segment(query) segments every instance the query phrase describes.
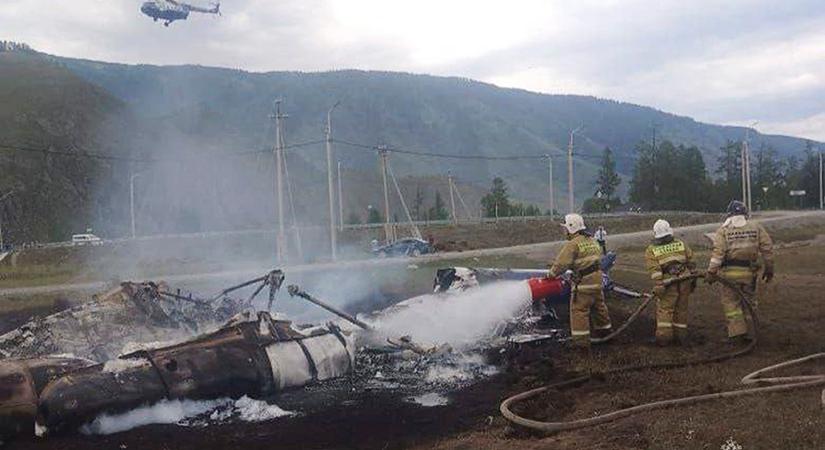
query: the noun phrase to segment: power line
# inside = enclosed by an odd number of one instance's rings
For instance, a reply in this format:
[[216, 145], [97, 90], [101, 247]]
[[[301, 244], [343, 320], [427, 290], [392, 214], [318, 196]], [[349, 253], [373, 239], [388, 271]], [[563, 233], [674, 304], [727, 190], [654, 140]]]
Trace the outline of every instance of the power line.
[[[500, 156], [472, 155], [462, 155], [442, 153], [426, 151], [420, 151], [403, 148], [387, 146], [386, 150], [391, 153], [405, 154], [405, 155], [464, 160], [492, 160], [497, 161], [528, 160], [546, 160], [548, 157], [553, 158], [566, 158], [566, 155], [547, 155], [547, 154]], [[373, 151], [377, 151], [379, 146], [334, 139], [334, 142], [355, 148]], [[600, 160], [604, 157], [601, 155], [590, 155], [578, 153], [574, 153], [573, 156], [584, 159]], [[635, 157], [618, 155], [613, 154], [613, 159], [622, 159], [635, 160]]]
[[[468, 160], [539, 160], [548, 158], [545, 154], [539, 155], [524, 155], [502, 156], [468, 155], [461, 155], [412, 150], [395, 147], [388, 147], [381, 147], [391, 153], [440, 158]], [[374, 151], [378, 150], [378, 146], [356, 143], [336, 139], [333, 141], [347, 146]], [[555, 155], [552, 157], [560, 157]]]
[[[124, 156], [102, 154], [81, 150], [73, 151], [6, 144], [0, 143], [0, 149], [30, 153], [112, 161], [120, 161], [144, 163], [187, 162], [184, 158], [139, 158]], [[406, 148], [386, 146], [388, 152], [412, 156], [451, 159], [464, 160], [495, 161], [544, 160], [548, 158], [565, 158], [565, 155], [522, 155], [500, 156], [474, 155], [463, 155], [414, 150]], [[214, 158], [229, 158], [265, 154], [269, 154], [272, 149], [251, 150], [236, 152], [223, 152], [205, 156], [210, 156]], [[297, 149], [326, 143], [326, 139], [316, 139], [282, 146], [284, 150]], [[377, 151], [379, 146], [334, 139], [333, 142], [354, 148], [372, 151]], [[575, 158], [600, 160], [603, 156], [574, 153]], [[622, 159], [635, 160], [633, 157], [613, 154], [613, 159]]]
[[[226, 152], [217, 154], [217, 156], [222, 157], [226, 157], [241, 156], [259, 154], [267, 154], [271, 153], [272, 149], [263, 149], [261, 150], [252, 150], [240, 152]], [[326, 142], [325, 138], [320, 140], [315, 140], [286, 145], [283, 146], [282, 149], [287, 150], [296, 148], [300, 148], [309, 146], [322, 144]]]

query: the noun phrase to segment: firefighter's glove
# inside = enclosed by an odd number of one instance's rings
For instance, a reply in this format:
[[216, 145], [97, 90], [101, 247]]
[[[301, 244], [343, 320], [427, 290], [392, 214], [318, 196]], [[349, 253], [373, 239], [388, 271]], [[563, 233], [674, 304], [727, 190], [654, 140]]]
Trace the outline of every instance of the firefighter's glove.
[[715, 272], [707, 272], [705, 276], [705, 282], [708, 284], [712, 284], [718, 281], [719, 281], [719, 277], [717, 273]]
[[772, 263], [767, 263], [763, 272], [762, 276], [762, 280], [766, 283], [770, 283], [772, 280], [774, 276], [774, 268]]
[[653, 293], [655, 297], [661, 298], [664, 296], [666, 289], [664, 285], [662, 284], [656, 284], [653, 289]]

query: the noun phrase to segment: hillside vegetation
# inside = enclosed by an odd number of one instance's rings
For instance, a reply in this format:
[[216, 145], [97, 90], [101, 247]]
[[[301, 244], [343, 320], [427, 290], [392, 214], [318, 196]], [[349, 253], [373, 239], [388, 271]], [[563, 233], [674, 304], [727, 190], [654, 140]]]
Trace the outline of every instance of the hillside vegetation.
[[[0, 194], [14, 191], [0, 207], [8, 237], [17, 242], [66, 238], [65, 233], [71, 230], [82, 232], [88, 224], [89, 217], [107, 215], [120, 199], [109, 195], [110, 172], [104, 169], [111, 165], [104, 160], [74, 157], [81, 153], [115, 154], [113, 136], [122, 134], [123, 124], [130, 122], [126, 105], [103, 89], [89, 83], [65, 68], [56, 65], [35, 54], [24, 52], [0, 52], [0, 146], [0, 168]], [[54, 153], [37, 152], [37, 149], [46, 149]]]
[[[711, 125], [641, 106], [590, 97], [540, 94], [501, 88], [471, 80], [399, 73], [352, 71], [316, 73], [277, 72], [261, 73], [192, 66], [165, 67], [115, 64], [63, 58], [17, 49], [0, 53], [0, 144], [50, 149], [62, 152], [113, 155], [116, 159], [84, 158], [7, 149], [0, 150], [0, 189], [19, 192], [3, 203], [4, 223], [13, 241], [62, 240], [89, 227], [108, 237], [129, 235], [129, 180], [134, 173], [137, 234], [272, 227], [274, 221], [273, 100], [282, 99], [287, 144], [322, 140], [327, 109], [337, 101], [342, 102], [332, 115], [336, 157], [344, 165], [344, 218], [366, 221], [369, 207], [383, 203], [376, 151], [369, 146], [384, 144], [409, 151], [505, 158], [496, 160], [449, 159], [393, 153], [389, 160], [409, 204], [418, 190], [422, 191], [420, 210], [434, 209], [436, 193], [448, 202], [447, 174], [452, 173], [472, 213], [478, 215], [480, 200], [496, 175], [508, 184], [512, 200], [535, 204], [543, 211], [549, 207], [547, 161], [512, 159], [523, 155], [553, 155], [557, 209], [566, 208], [566, 148], [569, 129], [583, 125], [575, 150], [576, 198], [578, 205], [594, 193], [600, 155], [607, 145], [612, 149], [621, 181], [616, 193], [626, 198], [639, 140], [651, 140], [654, 123], [658, 139], [696, 147], [712, 170], [721, 147], [744, 136], [744, 128]], [[326, 160], [322, 143], [288, 149], [291, 196], [299, 224], [326, 223]], [[751, 134], [753, 146], [771, 146], [781, 157], [801, 153], [806, 144], [798, 138]], [[392, 216], [404, 217], [397, 198], [393, 198]], [[367, 149], [342, 143], [364, 144]]]

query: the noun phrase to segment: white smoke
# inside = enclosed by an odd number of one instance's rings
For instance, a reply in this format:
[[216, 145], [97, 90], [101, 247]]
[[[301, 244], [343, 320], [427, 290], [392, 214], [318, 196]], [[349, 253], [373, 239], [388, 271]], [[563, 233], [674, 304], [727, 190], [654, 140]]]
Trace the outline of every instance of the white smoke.
[[530, 301], [531, 295], [527, 283], [523, 281], [505, 281], [451, 295], [427, 295], [414, 298], [378, 317], [372, 324], [377, 330], [391, 337], [409, 335], [416, 343], [449, 344], [459, 350], [469, 347], [488, 336], [501, 322], [511, 318]]
[[138, 427], [153, 424], [175, 424], [185, 419], [203, 414], [227, 403], [227, 399], [204, 401], [182, 400], [163, 400], [153, 405], [141, 407], [124, 413], [115, 415], [103, 414], [95, 418], [92, 422], [81, 427], [81, 432], [85, 434], [111, 434], [129, 430]]
[[245, 422], [260, 422], [296, 414], [262, 401], [244, 396], [237, 400], [225, 398], [199, 401], [189, 400], [163, 400], [152, 405], [140, 407], [124, 413], [111, 415], [107, 414], [102, 414], [89, 423], [81, 427], [80, 432], [90, 435], [112, 434], [151, 424], [187, 424], [187, 420], [209, 413], [209, 419], [213, 422], [222, 422], [234, 416]]

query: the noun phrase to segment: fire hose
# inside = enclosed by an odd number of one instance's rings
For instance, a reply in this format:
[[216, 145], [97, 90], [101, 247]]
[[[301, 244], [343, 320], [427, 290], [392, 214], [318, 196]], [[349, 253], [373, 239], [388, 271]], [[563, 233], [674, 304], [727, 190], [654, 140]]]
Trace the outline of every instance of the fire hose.
[[[655, 297], [654, 295], [647, 293], [642, 293], [641, 297], [645, 299], [641, 303], [621, 326], [606, 336], [599, 338], [590, 338], [590, 342], [596, 344], [606, 343], [623, 333], [626, 328], [631, 325], [650, 304]], [[684, 276], [674, 278], [664, 282], [665, 287], [684, 281], [688, 281], [704, 277], [704, 275], [699, 273], [695, 273]], [[747, 301], [741, 295], [740, 297], [743, 301]]]
[[[646, 370], [685, 367], [718, 362], [741, 356], [753, 350], [758, 336], [758, 319], [747, 297], [732, 283], [720, 278], [721, 283], [733, 288], [738, 294], [742, 307], [751, 319], [753, 338], [747, 346], [737, 351], [703, 359], [649, 364], [614, 368], [533, 389], [507, 398], [500, 404], [500, 411], [505, 418], [516, 425], [539, 431], [551, 433], [595, 426], [640, 413], [678, 406], [685, 406], [713, 400], [787, 391], [817, 387], [825, 387], [825, 374], [815, 375], [776, 377], [762, 377], [766, 373], [804, 363], [816, 359], [825, 358], [825, 353], [818, 353], [783, 362], [754, 371], [741, 379], [743, 385], [765, 384], [770, 385], [652, 402], [586, 418], [568, 421], [550, 422], [527, 419], [513, 412], [511, 408], [514, 404], [537, 396], [545, 392], [583, 384], [598, 376], [602, 376]], [[627, 328], [649, 304], [653, 296], [646, 293], [644, 301], [622, 326], [613, 333], [595, 342], [605, 342], [613, 338]], [[825, 407], [825, 388], [821, 395], [821, 402]], [[693, 275], [676, 281], [703, 276]]]

